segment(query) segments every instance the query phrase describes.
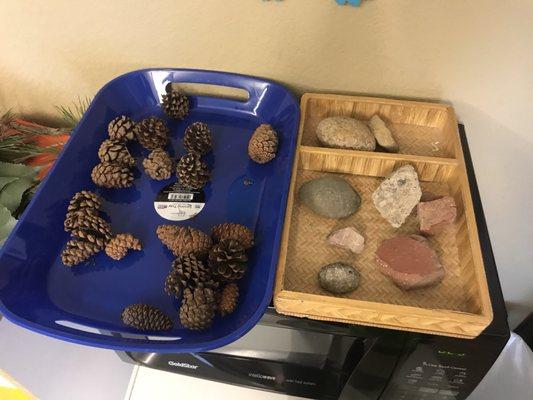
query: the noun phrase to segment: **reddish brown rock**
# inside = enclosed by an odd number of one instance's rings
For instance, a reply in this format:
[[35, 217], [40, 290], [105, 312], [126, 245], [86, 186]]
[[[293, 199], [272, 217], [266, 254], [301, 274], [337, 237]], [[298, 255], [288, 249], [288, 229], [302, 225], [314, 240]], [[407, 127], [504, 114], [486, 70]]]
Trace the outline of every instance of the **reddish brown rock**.
[[435, 200], [440, 199], [445, 196], [435, 194], [431, 192], [427, 191], [422, 191], [422, 195], [420, 199], [420, 202], [427, 202]]
[[455, 202], [453, 198], [449, 196], [446, 196], [439, 199], [418, 203], [417, 210], [420, 226], [420, 231], [426, 234], [434, 235], [440, 232], [448, 225], [455, 221], [457, 214], [457, 210]]
[[376, 252], [376, 260], [379, 266], [381, 273], [388, 277], [400, 288], [406, 290], [416, 289], [435, 285], [443, 279], [445, 272], [440, 262], [436, 253], [429, 245], [428, 241], [424, 237], [417, 235], [411, 235], [409, 236], [398, 236], [384, 241], [378, 248]]

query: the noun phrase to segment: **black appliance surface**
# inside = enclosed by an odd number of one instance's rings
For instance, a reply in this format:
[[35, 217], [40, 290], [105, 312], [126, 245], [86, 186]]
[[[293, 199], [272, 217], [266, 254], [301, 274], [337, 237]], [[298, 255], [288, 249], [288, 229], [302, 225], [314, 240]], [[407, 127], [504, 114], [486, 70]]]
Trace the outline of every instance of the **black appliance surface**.
[[500, 354], [510, 335], [506, 312], [488, 232], [480, 199], [464, 128], [461, 124], [459, 127], [471, 189], [494, 316], [493, 321], [478, 338], [471, 340], [309, 320], [279, 315], [270, 307], [259, 324], [241, 339], [225, 347], [210, 352], [190, 354], [122, 353], [121, 358], [154, 368], [239, 385], [315, 399], [414, 400], [465, 400], [485, 375]]

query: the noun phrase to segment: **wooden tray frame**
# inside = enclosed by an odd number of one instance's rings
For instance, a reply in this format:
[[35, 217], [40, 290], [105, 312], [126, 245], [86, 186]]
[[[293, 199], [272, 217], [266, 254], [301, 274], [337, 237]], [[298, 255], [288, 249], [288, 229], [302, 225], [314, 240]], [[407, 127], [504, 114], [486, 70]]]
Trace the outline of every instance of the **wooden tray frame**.
[[[324, 320], [465, 338], [476, 338], [493, 319], [492, 310], [468, 179], [454, 111], [451, 105], [365, 97], [305, 93], [301, 100], [301, 117], [296, 155], [294, 161], [274, 294], [274, 304], [277, 311], [282, 314]], [[394, 304], [307, 293], [289, 290], [285, 287], [287, 251], [291, 235], [291, 220], [295, 201], [296, 181], [300, 170], [308, 170], [380, 177], [384, 177], [399, 166], [407, 163], [414, 165], [421, 181], [446, 182], [458, 205], [457, 234], [456, 243], [467, 296], [473, 304], [474, 312], [468, 312]], [[429, 154], [421, 154], [426, 147], [407, 149], [411, 154], [396, 154], [335, 149], [302, 145], [303, 141], [310, 142], [317, 116], [343, 115], [361, 118], [369, 118], [378, 112], [389, 124], [412, 128], [413, 132], [430, 133], [426, 140], [431, 140], [431, 134], [437, 134], [440, 140], [445, 139], [443, 151], [447, 157], [434, 157]], [[410, 129], [401, 129], [406, 133]]]

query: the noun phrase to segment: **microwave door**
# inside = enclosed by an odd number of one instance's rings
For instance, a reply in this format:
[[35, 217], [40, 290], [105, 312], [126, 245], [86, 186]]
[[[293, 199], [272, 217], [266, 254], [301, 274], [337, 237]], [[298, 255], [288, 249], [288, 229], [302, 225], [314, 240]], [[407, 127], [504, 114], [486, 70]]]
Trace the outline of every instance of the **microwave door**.
[[380, 398], [388, 383], [397, 365], [405, 345], [406, 337], [405, 333], [401, 332], [390, 332], [383, 330], [381, 334], [369, 340], [368, 346], [364, 355], [352, 371], [342, 391], [339, 396], [338, 400], [350, 400], [354, 399], [363, 400], [376, 400]]

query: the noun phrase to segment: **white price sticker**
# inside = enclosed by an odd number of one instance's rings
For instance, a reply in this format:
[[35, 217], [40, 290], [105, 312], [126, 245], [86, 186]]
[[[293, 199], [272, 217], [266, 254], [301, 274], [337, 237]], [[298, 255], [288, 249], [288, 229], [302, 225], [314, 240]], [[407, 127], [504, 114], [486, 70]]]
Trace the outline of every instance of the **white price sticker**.
[[154, 207], [157, 213], [162, 217], [168, 220], [175, 221], [182, 221], [192, 218], [201, 212], [205, 205], [205, 193], [201, 190], [190, 190], [182, 188], [176, 183], [163, 188], [158, 194], [154, 203]]

